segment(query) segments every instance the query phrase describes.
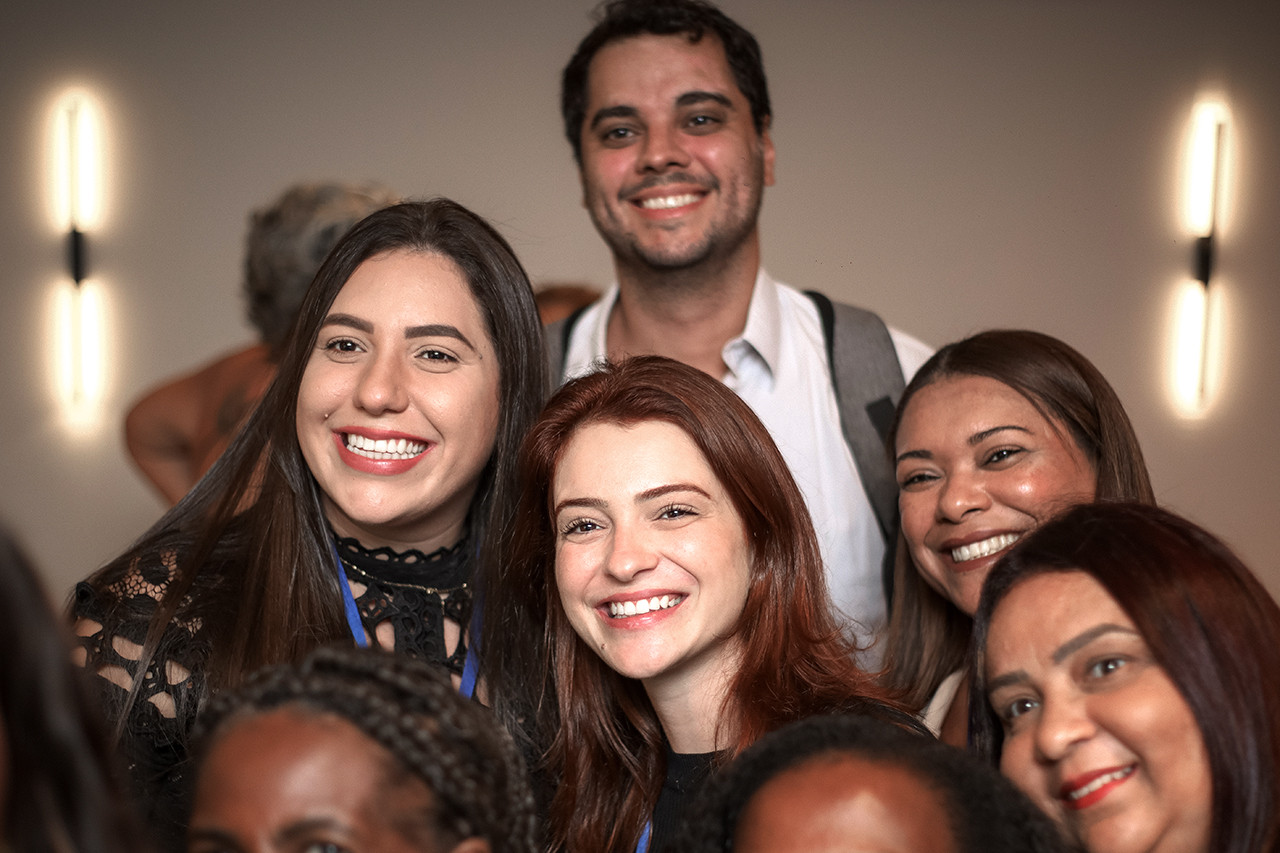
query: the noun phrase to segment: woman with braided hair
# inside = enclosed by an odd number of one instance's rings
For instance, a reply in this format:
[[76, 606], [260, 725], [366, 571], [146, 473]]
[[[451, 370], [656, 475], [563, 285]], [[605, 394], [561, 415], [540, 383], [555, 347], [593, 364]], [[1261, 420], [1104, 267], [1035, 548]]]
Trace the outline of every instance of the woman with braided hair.
[[252, 675], [241, 688], [216, 696], [197, 726], [201, 749], [188, 850], [192, 853], [292, 851], [367, 851], [446, 853], [531, 853], [535, 850], [533, 803], [524, 767], [509, 737], [484, 709], [458, 694], [441, 668], [416, 659], [348, 647], [316, 649], [298, 665], [272, 667]]

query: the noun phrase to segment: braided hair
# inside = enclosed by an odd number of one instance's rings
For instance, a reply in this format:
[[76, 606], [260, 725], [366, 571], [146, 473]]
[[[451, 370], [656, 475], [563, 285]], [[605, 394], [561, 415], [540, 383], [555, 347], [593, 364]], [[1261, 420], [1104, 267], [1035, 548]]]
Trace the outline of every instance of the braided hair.
[[677, 848], [688, 853], [734, 853], [736, 827], [755, 794], [775, 777], [808, 762], [845, 755], [907, 771], [937, 795], [947, 815], [959, 853], [1074, 853], [1075, 849], [1047, 815], [1043, 813], [1006, 778], [962, 750], [863, 715], [828, 715], [812, 717], [786, 726], [762, 738], [710, 782], [686, 814]]
[[203, 757], [223, 730], [251, 715], [288, 707], [338, 716], [385, 749], [403, 769], [426, 784], [436, 800], [435, 824], [442, 835], [459, 839], [483, 838], [495, 853], [532, 853], [536, 849], [533, 801], [525, 768], [509, 737], [485, 709], [460, 696], [440, 666], [374, 649], [323, 646], [306, 656], [298, 665], [277, 665], [256, 672], [239, 688], [216, 695], [200, 718], [195, 735]]

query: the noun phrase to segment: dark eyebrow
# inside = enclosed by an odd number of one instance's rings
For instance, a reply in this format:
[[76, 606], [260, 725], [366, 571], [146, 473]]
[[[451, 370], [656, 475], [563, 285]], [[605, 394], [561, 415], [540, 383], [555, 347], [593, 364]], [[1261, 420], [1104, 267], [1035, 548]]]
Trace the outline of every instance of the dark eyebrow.
[[637, 502], [642, 502], [665, 496], [670, 493], [688, 491], [694, 492], [708, 498], [711, 496], [704, 490], [694, 484], [677, 483], [656, 487], [639, 493], [636, 498]]
[[244, 849], [237, 838], [233, 834], [221, 829], [213, 828], [192, 827], [189, 832], [189, 841], [194, 842], [206, 841], [215, 843], [219, 848], [239, 851]]
[[[475, 345], [456, 327], [448, 324], [426, 324], [406, 328], [404, 335], [405, 339], [436, 336], [454, 338], [477, 352]], [[335, 313], [327, 316], [322, 324], [322, 328], [329, 326], [342, 326], [352, 328], [367, 334], [374, 334], [374, 324], [349, 314]]]
[[970, 446], [975, 446], [981, 443], [995, 434], [1004, 431], [1016, 431], [1029, 434], [1031, 431], [1023, 427], [1014, 425], [1003, 425], [990, 428], [971, 435], [967, 441]]
[[[640, 503], [656, 499], [672, 493], [690, 491], [708, 498], [711, 497], [706, 491], [696, 485], [679, 483], [660, 486], [643, 491], [636, 496], [636, 502]], [[560, 502], [554, 507], [553, 516], [557, 515], [566, 508], [579, 507], [601, 510], [607, 509], [607, 501], [599, 498], [583, 498], [570, 498]]]
[[615, 118], [631, 118], [637, 116], [638, 112], [634, 107], [622, 105], [608, 107], [602, 108], [593, 114], [589, 127], [594, 129], [602, 122], [608, 119]]
[[[1085, 631], [1061, 645], [1050, 657], [1055, 664], [1060, 664], [1073, 654], [1100, 637], [1115, 632], [1137, 636], [1137, 632], [1131, 628], [1111, 623], [1102, 623]], [[1004, 687], [1026, 682], [1030, 678], [1025, 670], [1016, 670], [991, 679], [987, 685], [988, 696]]]
[[[685, 107], [699, 104], [710, 101], [718, 104], [728, 109], [734, 109], [734, 105], [728, 97], [719, 93], [699, 90], [682, 93], [675, 101], [676, 107]], [[635, 107], [626, 105], [618, 105], [602, 108], [592, 115], [589, 127], [594, 130], [602, 121], [613, 118], [635, 118], [639, 113]]]
[[[994, 435], [1003, 431], [1016, 431], [1028, 434], [1032, 432], [1024, 427], [1013, 425], [1000, 425], [975, 433], [967, 439], [966, 443], [971, 446], [976, 446]], [[927, 450], [911, 450], [898, 455], [895, 460], [895, 464], [899, 464], [903, 461], [909, 459], [933, 459], [933, 454]]]
[[730, 99], [723, 94], [699, 90], [695, 90], [681, 95], [676, 99], [676, 106], [681, 107], [694, 105], [709, 101], [719, 104], [730, 109], [735, 108]]
[[332, 313], [327, 316], [321, 325], [321, 328], [333, 325], [349, 327], [368, 334], [372, 334], [374, 330], [373, 325], [366, 321], [349, 314], [337, 313]]
[[319, 831], [337, 831], [344, 834], [349, 831], [346, 825], [336, 819], [330, 818], [318, 817], [316, 818], [305, 818], [289, 824], [279, 829], [273, 834], [276, 845], [280, 847], [290, 846], [289, 842], [300, 839], [305, 839]]
[[1102, 636], [1116, 632], [1137, 636], [1137, 632], [1131, 628], [1113, 623], [1102, 623], [1085, 631], [1061, 645], [1052, 655], [1052, 659], [1055, 664], [1060, 664], [1068, 657]]
[[988, 700], [991, 694], [1004, 687], [1013, 685], [1023, 683], [1029, 680], [1029, 676], [1025, 670], [1016, 670], [1018, 671], [1009, 672], [990, 680], [987, 685]]
[[409, 327], [405, 331], [405, 339], [411, 339], [421, 337], [429, 337], [436, 336], [456, 339], [470, 348], [476, 350], [474, 345], [457, 327], [447, 324], [429, 324]]
[[607, 502], [598, 498], [584, 498], [570, 498], [560, 502], [553, 508], [553, 517], [559, 514], [563, 509], [574, 507], [591, 508], [589, 509], [603, 510], [607, 508]]

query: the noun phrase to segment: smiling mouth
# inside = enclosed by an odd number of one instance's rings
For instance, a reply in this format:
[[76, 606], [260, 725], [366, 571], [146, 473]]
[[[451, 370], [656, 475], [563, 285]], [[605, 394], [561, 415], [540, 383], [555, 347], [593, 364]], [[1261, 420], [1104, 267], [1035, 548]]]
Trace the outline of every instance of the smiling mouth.
[[663, 595], [650, 598], [623, 602], [615, 601], [607, 603], [607, 608], [610, 618], [618, 619], [645, 614], [656, 611], [676, 607], [685, 597], [681, 595]]
[[1092, 799], [1086, 800], [1099, 792], [1106, 787], [1126, 779], [1134, 773], [1137, 765], [1130, 765], [1126, 767], [1102, 774], [1079, 787], [1063, 792], [1060, 797], [1069, 808], [1080, 809], [1092, 804]]
[[949, 551], [953, 562], [962, 563], [988, 556], [1011, 546], [1020, 538], [1020, 534], [1001, 534], [981, 541], [957, 547]]
[[348, 433], [343, 436], [345, 448], [354, 454], [373, 460], [404, 460], [411, 459], [425, 452], [428, 445], [424, 443], [405, 439], [373, 439], [363, 436]]
[[677, 195], [661, 196], [643, 199], [637, 202], [638, 206], [647, 210], [659, 210], [672, 209], [692, 204], [700, 199], [702, 195], [695, 193], [687, 193]]

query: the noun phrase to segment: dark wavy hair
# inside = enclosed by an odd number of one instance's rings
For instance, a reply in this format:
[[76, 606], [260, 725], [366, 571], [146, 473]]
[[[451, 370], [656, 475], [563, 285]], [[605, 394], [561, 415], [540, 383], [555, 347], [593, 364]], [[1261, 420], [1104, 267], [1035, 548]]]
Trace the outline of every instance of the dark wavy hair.
[[800, 720], [763, 737], [711, 781], [684, 818], [680, 841], [675, 847], [685, 853], [733, 853], [738, 823], [756, 793], [776, 776], [810, 762], [852, 757], [906, 771], [939, 796], [959, 853], [1065, 853], [1069, 848], [1055, 824], [1007, 779], [959, 749], [870, 718], [848, 715], [829, 715]]
[[0, 660], [0, 789], [5, 795], [0, 803], [0, 849], [23, 851], [68, 849], [88, 853], [123, 853], [144, 849], [132, 807], [125, 799], [104, 723], [99, 719], [83, 670], [73, 665], [66, 630], [56, 619], [31, 563], [8, 532], [0, 529]]
[[[909, 403], [920, 390], [942, 380], [964, 376], [981, 376], [999, 381], [1022, 395], [1050, 423], [1062, 426], [1091, 465], [1096, 477], [1096, 499], [1155, 503], [1154, 494], [1137, 436], [1115, 391], [1092, 363], [1069, 345], [1049, 335], [1027, 330], [990, 330], [940, 348], [920, 369], [904, 389], [887, 442], [891, 459], [896, 455], [896, 438]], [[913, 708], [923, 707], [945, 677], [962, 666], [973, 620], [923, 580], [900, 533], [895, 562], [893, 597], [885, 650], [887, 684], [906, 693]]]
[[[500, 371], [499, 419], [493, 453], [482, 473], [468, 513], [469, 538], [478, 551], [479, 586], [494, 572], [498, 543], [506, 538], [514, 504], [515, 449], [545, 400], [547, 383], [540, 324], [527, 276], [507, 242], [482, 218], [447, 198], [400, 204], [377, 211], [351, 229], [324, 262], [308, 292], [276, 376], [262, 401], [225, 453], [193, 490], [125, 553], [95, 574], [89, 582], [108, 594], [127, 588], [142, 556], [168, 554], [169, 578], [147, 579], [163, 588], [162, 598], [151, 619], [132, 690], [117, 718], [121, 730], [163, 636], [175, 621], [197, 625], [208, 655], [201, 684], [206, 689], [230, 687], [261, 666], [297, 659], [317, 646], [350, 639], [318, 488], [302, 454], [295, 427], [298, 389], [319, 329], [336, 296], [363, 261], [389, 251], [435, 252], [452, 260], [462, 272], [479, 307], [495, 349]], [[118, 608], [134, 607], [123, 594], [113, 600]]]
[[536, 850], [533, 800], [524, 764], [509, 736], [487, 710], [460, 695], [441, 666], [373, 649], [334, 647], [317, 649], [296, 665], [275, 666], [255, 673], [237, 690], [224, 692], [212, 700], [197, 727], [201, 760], [225, 732], [252, 716], [283, 708], [296, 708], [306, 713], [333, 715], [349, 723], [385, 751], [404, 772], [421, 780], [433, 794], [431, 822], [443, 848], [470, 838], [485, 839], [494, 853], [532, 853]]
[[767, 83], [760, 48], [753, 35], [713, 5], [701, 0], [611, 0], [597, 8], [597, 23], [579, 45], [562, 73], [561, 94], [561, 110], [566, 136], [573, 149], [575, 159], [581, 166], [582, 156], [581, 136], [585, 117], [590, 63], [599, 50], [609, 43], [640, 35], [685, 35], [691, 43], [697, 43], [708, 33], [720, 40], [736, 84], [749, 103], [755, 128], [758, 134], [765, 130], [772, 116]]
[[971, 742], [978, 754], [998, 765], [1004, 731], [986, 697], [985, 655], [993, 612], [1011, 589], [1021, 582], [1044, 573], [1080, 571], [1095, 579], [1133, 621], [1153, 655], [1190, 707], [1205, 743], [1212, 779], [1213, 801], [1210, 849], [1222, 853], [1251, 853], [1280, 850], [1280, 606], [1226, 545], [1202, 528], [1168, 511], [1145, 505], [1101, 503], [1074, 508], [1017, 543], [992, 571], [985, 584], [974, 624], [969, 714]]
[[552, 480], [570, 439], [586, 424], [661, 421], [676, 425], [692, 439], [725, 490], [751, 538], [751, 577], [746, 603], [733, 631], [743, 642], [742, 666], [731, 682], [720, 722], [735, 754], [769, 731], [794, 719], [839, 709], [859, 709], [897, 721], [909, 720], [854, 662], [854, 649], [833, 618], [816, 537], [802, 497], [770, 435], [748, 406], [722, 383], [691, 366], [650, 355], [607, 365], [564, 386], [555, 394], [522, 446], [520, 457], [521, 490], [500, 592], [504, 608], [486, 617], [483, 649], [495, 709], [512, 725], [533, 721], [538, 749], [545, 750], [548, 773], [562, 781], [551, 805], [549, 832], [554, 850], [632, 851], [657, 798], [664, 774], [665, 748], [661, 726], [640, 681], [618, 676], [576, 633], [563, 610], [555, 582], [555, 531], [551, 508]]

